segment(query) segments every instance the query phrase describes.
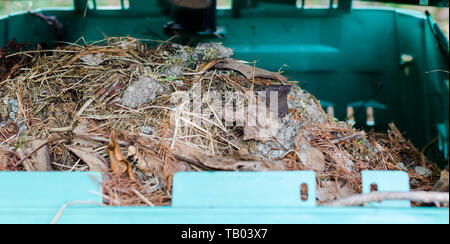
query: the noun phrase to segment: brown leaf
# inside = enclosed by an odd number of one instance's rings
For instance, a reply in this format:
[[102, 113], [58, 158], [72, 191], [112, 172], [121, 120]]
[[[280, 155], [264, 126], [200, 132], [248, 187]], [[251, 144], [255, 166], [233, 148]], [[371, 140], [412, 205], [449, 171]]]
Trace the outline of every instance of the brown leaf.
[[318, 200], [324, 202], [331, 201], [336, 199], [338, 194], [338, 187], [336, 183], [337, 182], [331, 181], [323, 181], [325, 182], [321, 182], [321, 187], [318, 188], [316, 192], [316, 196]]
[[247, 161], [237, 160], [231, 157], [204, 156], [197, 155], [194, 159], [202, 164], [210, 168], [218, 170], [235, 171], [281, 171], [286, 170], [284, 163], [284, 161], [266, 161], [262, 160], [254, 161]]
[[140, 150], [134, 146], [129, 146], [128, 151], [128, 157], [132, 156], [137, 163], [136, 167], [146, 174], [147, 175], [151, 174], [162, 175], [163, 168], [164, 166], [164, 162], [154, 155], [153, 155], [142, 150]]
[[[88, 130], [89, 125], [89, 121], [86, 119], [83, 118], [79, 120], [78, 125], [74, 128], [73, 133], [78, 136], [85, 136], [89, 135], [89, 128]], [[74, 145], [78, 145], [88, 147], [95, 148], [101, 145], [91, 140], [89, 140], [79, 137], [78, 137], [74, 139]]]
[[285, 161], [281, 160], [277, 161], [266, 161], [261, 159], [257, 160], [252, 159], [257, 159], [243, 152], [242, 157], [248, 157], [245, 159], [239, 159], [240, 156], [238, 151], [234, 157], [229, 157], [209, 156], [205, 155], [193, 148], [189, 148], [188, 146], [180, 145], [176, 143], [173, 150], [173, 154], [177, 160], [185, 162], [196, 167], [200, 169], [213, 171], [213, 170], [236, 171], [280, 171], [287, 170], [287, 167], [285, 165]]
[[266, 94], [266, 103], [267, 107], [271, 107], [271, 98], [270, 93], [273, 92], [277, 92], [278, 94], [278, 114], [280, 118], [283, 118], [289, 111], [288, 103], [287, 101], [287, 97], [292, 87], [293, 86], [285, 85], [270, 85], [265, 88]]
[[7, 163], [6, 158], [7, 156], [2, 154], [4, 153], [0, 150], [0, 171], [6, 171], [8, 167], [8, 161]]
[[89, 166], [90, 171], [97, 172], [101, 172], [99, 173], [105, 174], [108, 172], [108, 168], [105, 164], [104, 158], [103, 160], [97, 155], [92, 151], [92, 148], [77, 146], [66, 146], [67, 148]]
[[[263, 143], [274, 139], [278, 133], [279, 125], [278, 119], [276, 115], [271, 111], [270, 112], [268, 108], [261, 110], [261, 108], [265, 107], [265, 104], [259, 104], [259, 106], [253, 105], [248, 106], [247, 117], [247, 121], [245, 121], [244, 132], [244, 140], [254, 140], [263, 142]], [[261, 116], [260, 117], [261, 111], [267, 110], [269, 112], [265, 115]], [[252, 121], [256, 122], [256, 124], [251, 124], [247, 122]]]
[[352, 185], [347, 182], [344, 186], [340, 188], [339, 193], [339, 198], [343, 198], [348, 197], [357, 193], [353, 187], [352, 186]]
[[255, 77], [264, 78], [274, 80], [279, 82], [284, 83], [288, 82], [288, 78], [284, 76], [279, 73], [272, 72], [262, 69], [258, 68], [254, 68], [254, 67], [243, 63], [231, 58], [224, 58], [226, 59], [221, 59], [218, 63], [213, 66], [213, 68], [219, 69], [232, 70], [236, 71], [240, 73], [246, 77], [247, 79], [252, 80], [254, 76]]
[[18, 156], [15, 153], [0, 147], [0, 171], [5, 171], [9, 169], [9, 167], [16, 164], [18, 160]]
[[109, 143], [107, 147], [107, 152], [110, 159], [110, 166], [114, 174], [119, 176], [128, 171], [129, 176], [132, 180], [136, 180], [136, 179], [132, 170], [131, 166], [130, 166], [120, 150], [119, 144], [118, 144], [116, 139], [113, 133], [111, 133], [111, 138]]
[[41, 146], [46, 143], [48, 142], [44, 140], [33, 140], [24, 144], [24, 154], [28, 155], [28, 154], [32, 153], [35, 149], [39, 147], [42, 146], [40, 149], [33, 154], [29, 160], [24, 165], [27, 171], [52, 171], [48, 145]]
[[321, 183], [321, 187], [318, 188], [316, 192], [316, 196], [319, 201], [324, 202], [335, 200], [339, 198], [342, 198], [347, 197], [356, 193], [355, 191], [348, 183], [342, 187], [340, 187], [338, 183], [334, 181], [324, 181], [322, 182]]
[[244, 146], [240, 146], [240, 148], [238, 151], [234, 151], [233, 154], [233, 158], [237, 159], [235, 160], [252, 161], [256, 161], [261, 160], [261, 157], [255, 156], [256, 155], [251, 155], [247, 147]]
[[[0, 142], [6, 141], [7, 140], [13, 136], [18, 133], [18, 128], [16, 124], [11, 122], [8, 122], [1, 126], [0, 127]], [[0, 122], [1, 120], [1, 113], [0, 115]]]
[[325, 171], [326, 167], [326, 163], [325, 158], [322, 152], [308, 143], [303, 140], [302, 143], [302, 150], [298, 153], [300, 161], [309, 169], [311, 169], [317, 172], [321, 172]]
[[218, 59], [214, 59], [216, 60], [212, 60], [205, 63], [201, 64], [197, 70], [197, 72], [204, 72], [210, 69], [219, 62], [222, 60]]
[[221, 116], [221, 119], [229, 123], [233, 123], [236, 122], [241, 125], [244, 125], [244, 141], [253, 140], [260, 141], [264, 143], [271, 140], [275, 139], [277, 134], [280, 127], [277, 114], [270, 110], [265, 104], [258, 100], [255, 104], [251, 104], [246, 107], [244, 106], [236, 108], [244, 110], [236, 112], [245, 116], [234, 116], [234, 111], [228, 109], [224, 109], [223, 112], [219, 112], [218, 115]]
[[130, 178], [133, 182], [137, 182], [136, 176], [135, 175], [131, 166], [131, 164], [128, 164], [128, 169], [127, 167], [128, 173], [128, 174]]
[[433, 191], [444, 192], [449, 192], [449, 169], [447, 165], [447, 168], [441, 172], [441, 176], [439, 181], [434, 185], [432, 189]]

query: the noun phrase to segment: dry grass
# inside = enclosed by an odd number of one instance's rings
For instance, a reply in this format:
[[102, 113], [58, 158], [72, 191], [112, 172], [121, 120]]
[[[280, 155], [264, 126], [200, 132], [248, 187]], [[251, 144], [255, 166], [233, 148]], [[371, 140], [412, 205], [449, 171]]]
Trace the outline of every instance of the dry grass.
[[[243, 128], [225, 126], [211, 99], [203, 98], [200, 106], [209, 113], [195, 113], [181, 103], [176, 105], [171, 102], [171, 95], [201, 87], [202, 94], [212, 90], [220, 94], [237, 91], [243, 92], [252, 91], [256, 85], [277, 84], [272, 80], [257, 78], [250, 79], [231, 71], [223, 71], [212, 68], [215, 59], [183, 63], [182, 75], [174, 78], [165, 71], [174, 63], [180, 63], [176, 54], [178, 49], [167, 42], [160, 42], [150, 50], [144, 41], [131, 38], [110, 38], [96, 43], [86, 44], [72, 44], [52, 50], [19, 51], [5, 57], [15, 60], [18, 65], [13, 73], [5, 75], [0, 87], [0, 91], [5, 99], [17, 100], [17, 117], [7, 126], [0, 127], [0, 143], [9, 159], [7, 166], [9, 170], [24, 170], [15, 151], [24, 147], [24, 142], [36, 139], [42, 139], [48, 141], [50, 158], [54, 170], [63, 171], [89, 170], [89, 166], [68, 149], [68, 145], [82, 146], [106, 165], [111, 161], [107, 152], [107, 144], [111, 143], [110, 136], [114, 134], [121, 152], [126, 158], [136, 176], [136, 181], [125, 175], [118, 175], [109, 171], [103, 172], [105, 179], [103, 186], [105, 203], [111, 205], [170, 205], [173, 174], [178, 171], [217, 170], [234, 170], [249, 169], [241, 166], [248, 164], [259, 170], [309, 170], [298, 157], [303, 135], [307, 135], [309, 143], [323, 153], [327, 170], [317, 173], [320, 187], [323, 180], [331, 180], [341, 185], [350, 184], [354, 191], [361, 192], [361, 170], [403, 170], [397, 165], [401, 162], [408, 166], [413, 190], [429, 190], [438, 179], [440, 171], [431, 163], [392, 125], [388, 134], [367, 134], [350, 127], [345, 123], [328, 120], [323, 123], [307, 124], [298, 136], [298, 145], [278, 161], [283, 164], [269, 161], [259, 155], [248, 155], [248, 149], [252, 142], [243, 141]], [[127, 87], [142, 76], [150, 76], [166, 88], [155, 100], [136, 108], [125, 107], [120, 101]], [[432, 170], [434, 175], [427, 177], [417, 175], [412, 168], [420, 165]], [[101, 64], [88, 64], [81, 60], [87, 55], [100, 55]], [[298, 120], [305, 119], [300, 111], [294, 118]], [[193, 123], [189, 118], [196, 118], [200, 123]], [[182, 80], [181, 86], [174, 83]], [[150, 128], [151, 132], [145, 132], [145, 128]], [[27, 129], [19, 131], [25, 125]]]

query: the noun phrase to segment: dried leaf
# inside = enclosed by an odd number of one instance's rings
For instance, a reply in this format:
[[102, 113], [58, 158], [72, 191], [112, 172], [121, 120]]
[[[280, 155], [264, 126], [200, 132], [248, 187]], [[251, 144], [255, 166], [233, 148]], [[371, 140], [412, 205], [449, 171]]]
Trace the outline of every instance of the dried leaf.
[[316, 192], [316, 196], [319, 201], [324, 202], [335, 200], [339, 198], [342, 198], [347, 197], [356, 193], [354, 189], [347, 183], [342, 187], [339, 186], [338, 182], [332, 181], [324, 181], [322, 182], [321, 183], [321, 187], [318, 188]]
[[264, 143], [271, 140], [275, 139], [279, 129], [280, 125], [278, 119], [278, 115], [273, 112], [268, 108], [262, 102], [258, 101], [257, 105], [253, 104], [250, 105], [246, 108], [238, 108], [240, 109], [244, 109], [245, 116], [234, 116], [234, 112], [228, 109], [224, 109], [223, 112], [218, 113], [221, 119], [229, 123], [237, 122], [239, 124], [244, 125], [244, 141], [251, 140], [255, 140], [260, 141]]
[[[1, 126], [0, 127], [0, 142], [3, 142], [9, 139], [13, 136], [19, 132], [18, 128], [16, 124], [11, 122], [8, 122]], [[0, 115], [0, 122], [1, 120], [1, 113]]]
[[[89, 125], [89, 121], [86, 119], [82, 118], [81, 120], [80, 118], [78, 125], [74, 128], [73, 133], [78, 136], [84, 136], [89, 135], [89, 131], [88, 127]], [[93, 141], [78, 137], [74, 139], [74, 145], [78, 145], [88, 147], [95, 148], [99, 146], [100, 146], [100, 144]]]
[[42, 146], [42, 145], [47, 143], [47, 141], [43, 140], [33, 140], [24, 144], [24, 154], [28, 155], [29, 154], [33, 152], [36, 148], [41, 147], [39, 150], [34, 153], [33, 154], [29, 160], [26, 160], [30, 163], [29, 164], [25, 164], [25, 167], [27, 171], [52, 171], [48, 145], [46, 145]]
[[285, 166], [284, 161], [266, 161], [262, 160], [256, 161], [247, 161], [237, 160], [231, 157], [226, 157], [208, 156], [198, 155], [194, 159], [202, 164], [210, 168], [218, 170], [235, 171], [280, 171], [287, 170]]
[[233, 154], [233, 158], [237, 159], [235, 160], [252, 161], [256, 161], [261, 160], [261, 157], [255, 156], [256, 155], [251, 155], [247, 147], [243, 146], [241, 146], [239, 150], [234, 152]]
[[18, 156], [15, 153], [0, 147], [0, 171], [4, 171], [8, 170], [9, 166], [11, 166], [16, 164], [18, 160]]
[[[209, 156], [202, 153], [193, 148], [176, 143], [173, 150], [173, 153], [176, 159], [187, 163], [196, 166], [196, 168], [207, 170], [241, 171], [280, 171], [287, 170], [287, 167], [285, 165], [285, 161], [281, 160], [277, 161], [268, 161], [253, 157], [243, 152], [243, 157], [247, 159], [240, 159], [239, 151], [235, 153], [234, 157]], [[259, 160], [252, 160], [257, 159]]]
[[311, 169], [317, 172], [321, 172], [325, 171], [326, 167], [326, 163], [325, 158], [322, 152], [308, 143], [303, 141], [302, 146], [303, 150], [302, 150], [298, 153], [300, 161], [309, 169]]
[[128, 149], [128, 157], [132, 156], [137, 163], [136, 167], [146, 174], [147, 175], [154, 174], [158, 175], [162, 175], [163, 168], [164, 166], [164, 162], [154, 155], [153, 155], [142, 150], [140, 150], [134, 146], [130, 146]]
[[128, 164], [128, 169], [127, 167], [128, 173], [128, 175], [133, 182], [137, 182], [136, 176], [135, 175], [131, 166], [131, 164]]
[[213, 66], [213, 68], [219, 69], [232, 70], [236, 71], [240, 73], [250, 80], [254, 77], [264, 78], [274, 80], [279, 82], [284, 83], [288, 82], [288, 78], [284, 76], [279, 73], [272, 72], [258, 68], [254, 68], [254, 67], [243, 63], [231, 58], [225, 58]]
[[207, 62], [200, 65], [197, 71], [198, 72], [204, 72], [210, 69], [219, 62], [222, 60], [218, 59], [214, 59], [216, 60], [212, 60]]
[[104, 61], [102, 57], [103, 56], [106, 54], [102, 53], [96, 53], [95, 55], [93, 54], [88, 54], [81, 57], [80, 58], [83, 62], [89, 65], [93, 65], [93, 66], [101, 64]]
[[194, 170], [185, 162], [181, 160], [177, 160], [175, 163], [175, 172], [189, 172]]
[[336, 199], [338, 194], [338, 188], [336, 182], [332, 181], [323, 181], [325, 182], [321, 182], [321, 187], [319, 187], [316, 191], [316, 196], [318, 200], [324, 202], [331, 201]]
[[92, 150], [92, 148], [76, 146], [66, 146], [67, 148], [89, 166], [90, 171], [97, 172], [101, 172], [99, 173], [105, 174], [109, 171], [104, 159], [102, 160], [99, 155], [95, 154]]
[[112, 132], [110, 141], [107, 147], [107, 152], [110, 159], [110, 166], [114, 174], [119, 176], [128, 171], [129, 176], [132, 180], [136, 180], [136, 179], [133, 172], [131, 167], [128, 163], [126, 159], [121, 152], [120, 149], [119, 145], [115, 137]]
[[339, 194], [339, 198], [343, 198], [353, 195], [357, 193], [353, 187], [347, 182], [341, 189], [340, 187]]
[[7, 156], [2, 154], [4, 153], [4, 152], [0, 150], [0, 171], [6, 171], [8, 167]]
[[[265, 104], [259, 104], [259, 106], [251, 105], [248, 108], [247, 117], [247, 121], [245, 121], [244, 132], [244, 140], [254, 140], [263, 142], [263, 143], [274, 139], [278, 133], [279, 125], [277, 115], [265, 108], [261, 110]], [[261, 111], [268, 111], [266, 115], [261, 115]], [[256, 122], [256, 125], [249, 124], [249, 121], [253, 121]]]
[[447, 168], [441, 172], [441, 176], [438, 182], [434, 185], [432, 189], [433, 191], [444, 192], [449, 192], [449, 169], [447, 165]]
[[273, 92], [277, 92], [278, 94], [278, 114], [280, 118], [282, 118], [288, 113], [289, 109], [287, 99], [289, 93], [292, 87], [293, 86], [285, 85], [270, 85], [265, 88], [267, 99], [266, 98], [266, 103], [267, 107], [271, 107], [271, 98], [270, 93]]

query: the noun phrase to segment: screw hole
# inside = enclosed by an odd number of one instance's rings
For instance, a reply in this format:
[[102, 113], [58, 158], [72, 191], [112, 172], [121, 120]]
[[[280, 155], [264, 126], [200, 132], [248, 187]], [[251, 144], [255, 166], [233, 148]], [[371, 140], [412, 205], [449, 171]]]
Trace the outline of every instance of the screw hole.
[[309, 192], [308, 185], [306, 184], [302, 184], [300, 188], [301, 192], [301, 200], [303, 201], [307, 201], [309, 198]]
[[374, 183], [375, 184], [371, 184], [370, 187], [370, 191], [373, 192], [377, 192], [378, 190], [378, 185]]

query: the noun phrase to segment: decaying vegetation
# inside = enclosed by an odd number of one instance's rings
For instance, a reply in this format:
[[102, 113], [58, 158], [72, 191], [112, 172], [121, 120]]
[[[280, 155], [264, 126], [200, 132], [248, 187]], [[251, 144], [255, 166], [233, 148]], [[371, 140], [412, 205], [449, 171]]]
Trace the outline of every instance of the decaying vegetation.
[[[149, 50], [145, 42], [130, 38], [111, 38], [97, 43], [83, 44], [71, 44], [51, 50], [25, 51], [14, 42], [0, 52], [0, 170], [21, 171], [100, 171], [104, 176], [104, 201], [110, 205], [170, 205], [172, 177], [176, 172], [212, 170], [233, 171], [314, 170], [318, 177], [318, 202], [326, 202], [361, 192], [361, 170], [403, 170], [409, 172], [412, 190], [429, 191], [439, 179], [441, 171], [411, 144], [392, 123], [387, 134], [366, 133], [328, 116], [315, 98], [280, 74], [258, 69], [254, 63], [246, 63], [229, 58], [233, 51], [218, 44], [202, 44], [193, 48], [162, 41]], [[238, 123], [240, 118], [227, 118], [210, 96], [195, 97], [194, 89], [200, 89], [202, 94], [216, 94], [223, 98], [227, 92], [242, 92], [267, 91], [268, 86], [283, 93], [288, 103], [280, 107], [279, 128], [271, 128], [275, 121], [267, 121], [255, 127], [241, 126], [230, 126], [225, 123]], [[183, 103], [182, 94], [190, 94], [189, 99], [199, 99], [203, 113], [198, 114]], [[238, 100], [234, 97], [227, 101], [237, 106]], [[260, 133], [270, 136], [262, 138]]]

